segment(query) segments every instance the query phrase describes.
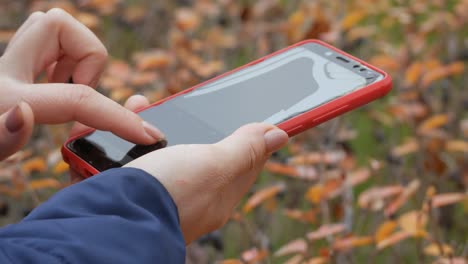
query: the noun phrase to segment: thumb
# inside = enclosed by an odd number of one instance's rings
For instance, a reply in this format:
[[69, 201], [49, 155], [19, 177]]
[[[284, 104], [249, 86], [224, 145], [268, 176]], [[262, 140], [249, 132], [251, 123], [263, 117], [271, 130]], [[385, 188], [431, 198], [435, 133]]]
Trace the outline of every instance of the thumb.
[[224, 160], [225, 167], [230, 173], [230, 175], [235, 175], [253, 170], [261, 169], [264, 163], [271, 153], [278, 150], [288, 142], [288, 134], [275, 126], [261, 123], [257, 123], [244, 126], [237, 130], [231, 135], [216, 144], [222, 151], [226, 160]]
[[0, 116], [0, 160], [2, 160], [13, 154], [21, 148], [28, 140], [31, 136], [34, 124], [34, 116], [31, 108], [28, 104], [24, 102], [20, 102], [20, 103], [5, 113]]

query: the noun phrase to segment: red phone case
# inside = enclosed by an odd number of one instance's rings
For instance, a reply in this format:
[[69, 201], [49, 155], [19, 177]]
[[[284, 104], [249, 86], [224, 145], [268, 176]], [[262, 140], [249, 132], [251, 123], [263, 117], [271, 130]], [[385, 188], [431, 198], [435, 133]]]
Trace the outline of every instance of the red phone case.
[[[266, 59], [284, 52], [295, 47], [303, 45], [307, 43], [316, 43], [325, 46], [334, 51], [352, 59], [373, 70], [383, 75], [383, 79], [370, 85], [351, 93], [336, 99], [290, 119], [277, 126], [287, 132], [290, 137], [335, 117], [372, 101], [387, 94], [392, 89], [392, 79], [387, 73], [367, 63], [328, 44], [318, 40], [305, 40], [256, 60], [233, 70], [199, 84], [195, 86], [161, 100], [139, 111], [142, 111], [150, 107], [156, 106], [172, 98], [189, 92], [202, 86], [260, 62]], [[73, 170], [87, 178], [100, 172], [93, 167], [70, 150], [67, 146], [70, 142], [94, 131], [90, 130], [79, 135], [69, 138], [62, 148], [62, 154], [64, 161], [68, 163]]]

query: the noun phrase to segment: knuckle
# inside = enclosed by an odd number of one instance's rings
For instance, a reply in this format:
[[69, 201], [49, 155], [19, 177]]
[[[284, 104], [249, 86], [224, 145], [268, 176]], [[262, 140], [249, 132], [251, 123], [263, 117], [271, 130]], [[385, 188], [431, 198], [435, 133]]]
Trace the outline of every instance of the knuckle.
[[261, 153], [259, 153], [258, 149], [252, 141], [248, 141], [247, 143], [248, 153], [248, 157], [246, 165], [246, 169], [250, 171], [255, 169], [258, 161], [259, 161], [261, 157]]
[[52, 8], [44, 15], [46, 15], [46, 19], [45, 19], [48, 26], [56, 26], [61, 24], [65, 22], [69, 15], [66, 11], [60, 8]]
[[77, 85], [77, 86], [70, 90], [74, 91], [70, 93], [70, 96], [73, 98], [70, 98], [72, 102], [75, 102], [76, 106], [82, 105], [83, 104], [90, 100], [93, 97], [94, 91], [93, 89], [87, 86], [83, 85]]
[[45, 15], [45, 13], [41, 11], [36, 11], [32, 13], [31, 14], [29, 17], [31, 19], [36, 19], [41, 17]]

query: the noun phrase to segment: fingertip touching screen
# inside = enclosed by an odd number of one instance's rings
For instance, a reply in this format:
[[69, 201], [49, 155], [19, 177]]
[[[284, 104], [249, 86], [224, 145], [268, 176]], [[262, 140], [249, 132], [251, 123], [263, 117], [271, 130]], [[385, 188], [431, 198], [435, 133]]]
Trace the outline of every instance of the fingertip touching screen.
[[136, 145], [105, 131], [96, 131], [89, 135], [70, 142], [67, 147], [99, 171], [122, 166], [140, 156], [168, 145], [216, 143], [243, 125], [254, 122], [264, 122], [277, 125], [296, 116], [382, 79], [382, 75], [324, 46], [314, 43], [307, 43], [303, 45], [294, 47], [260, 62], [208, 83], [189, 92], [173, 98], [139, 113], [143, 119], [159, 128], [166, 136], [167, 141], [147, 146]]

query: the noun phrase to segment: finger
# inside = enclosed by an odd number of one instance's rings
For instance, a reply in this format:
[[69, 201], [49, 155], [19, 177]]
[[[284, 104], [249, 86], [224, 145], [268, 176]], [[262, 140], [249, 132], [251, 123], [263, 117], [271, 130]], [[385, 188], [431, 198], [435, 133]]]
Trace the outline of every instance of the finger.
[[124, 107], [134, 112], [141, 109], [149, 106], [150, 104], [148, 100], [145, 96], [141, 95], [134, 95], [130, 97], [129, 97], [126, 102], [125, 101]]
[[[126, 102], [124, 106], [124, 107], [133, 112], [146, 107], [150, 105], [149, 101], [148, 100], [145, 96], [141, 95], [134, 95], [130, 97], [129, 97]], [[73, 125], [73, 126], [70, 132], [70, 137], [75, 136], [81, 134], [90, 129], [90, 127], [78, 122]]]
[[9, 47], [13, 46], [18, 38], [32, 25], [36, 22], [38, 21], [38, 19], [44, 15], [46, 14], [44, 12], [36, 11], [38, 12], [33, 12], [28, 18], [20, 27], [16, 32], [15, 34], [9, 42], [8, 46], [6, 49], [7, 52], [9, 48]]
[[264, 166], [263, 164], [271, 153], [278, 150], [288, 142], [288, 135], [282, 130], [271, 125], [265, 124], [251, 124], [240, 128], [231, 135], [215, 145], [223, 150], [223, 155], [225, 159], [222, 164], [226, 164], [227, 175], [241, 175], [242, 173], [249, 172], [253, 170], [257, 170]]
[[96, 36], [87, 28], [63, 10], [54, 8], [41, 17], [22, 34], [18, 38], [7, 53], [3, 57], [10, 67], [10, 74], [25, 81], [32, 82], [37, 75], [43, 71], [51, 64], [59, 59], [62, 54], [78, 62], [73, 72], [73, 78], [76, 83], [88, 85], [92, 87], [96, 85], [105, 65], [107, 57], [107, 52], [105, 48]]
[[[122, 106], [87, 86], [74, 84], [35, 84], [27, 86], [26, 92], [21, 96], [29, 104], [33, 110], [37, 123], [50, 124], [64, 123], [70, 121], [77, 121], [86, 125], [100, 130], [109, 131], [125, 139], [138, 144], [154, 144], [165, 136], [156, 128], [144, 121], [136, 114], [126, 109]], [[28, 92], [32, 89], [34, 89], [34, 93]]]
[[85, 179], [85, 177], [84, 177], [74, 170], [72, 169], [70, 169], [70, 180], [71, 184], [74, 184], [79, 182]]
[[72, 76], [78, 62], [67, 56], [63, 56], [55, 63], [48, 68], [48, 78], [49, 82], [58, 83], [67, 83], [71, 76]]
[[34, 118], [33, 113], [29, 105], [24, 102], [21, 102], [16, 106], [12, 109], [8, 111], [0, 116], [0, 160], [4, 159], [18, 151], [28, 140], [32, 133], [34, 122]]

